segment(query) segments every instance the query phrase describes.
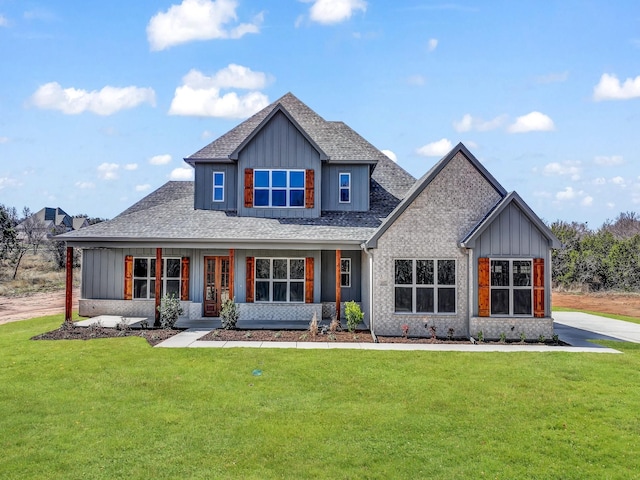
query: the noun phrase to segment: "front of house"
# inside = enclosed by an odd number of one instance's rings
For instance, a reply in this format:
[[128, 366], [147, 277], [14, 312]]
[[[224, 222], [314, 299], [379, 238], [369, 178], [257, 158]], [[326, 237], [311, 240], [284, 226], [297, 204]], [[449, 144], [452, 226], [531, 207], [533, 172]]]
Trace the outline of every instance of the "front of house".
[[508, 194], [461, 143], [418, 181], [342, 122], [327, 122], [292, 94], [287, 94], [185, 160], [195, 171], [194, 182], [169, 182], [111, 220], [63, 236], [69, 245], [83, 249], [83, 261], [80, 316], [112, 315], [153, 317], [158, 297], [171, 292], [180, 297], [188, 318], [218, 317], [223, 300], [232, 297], [239, 306], [240, 318], [274, 327], [292, 320], [311, 320], [314, 313], [325, 318], [343, 315], [344, 303], [353, 299], [362, 306], [367, 326], [378, 335], [400, 335], [407, 324], [411, 335], [428, 336], [433, 325], [438, 336], [467, 336], [482, 331], [487, 339], [504, 333], [508, 338], [550, 336], [553, 331], [550, 306], [550, 251], [560, 243], [517, 194]]

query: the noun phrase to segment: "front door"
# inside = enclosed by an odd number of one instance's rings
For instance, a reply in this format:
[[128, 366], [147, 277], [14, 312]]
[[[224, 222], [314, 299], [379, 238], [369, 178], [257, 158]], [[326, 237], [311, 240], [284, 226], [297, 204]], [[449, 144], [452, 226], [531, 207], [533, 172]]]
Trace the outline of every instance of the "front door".
[[217, 317], [219, 316], [222, 303], [229, 298], [230, 293], [229, 289], [230, 271], [230, 261], [228, 256], [207, 256], [205, 259], [205, 266], [204, 273], [205, 277], [204, 306], [204, 316], [211, 317]]

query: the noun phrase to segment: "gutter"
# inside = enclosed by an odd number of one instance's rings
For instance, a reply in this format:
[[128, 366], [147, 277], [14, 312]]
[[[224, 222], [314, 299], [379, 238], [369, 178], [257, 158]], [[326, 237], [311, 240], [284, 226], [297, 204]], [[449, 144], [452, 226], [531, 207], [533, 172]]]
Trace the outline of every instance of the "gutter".
[[369, 258], [369, 301], [368, 310], [370, 325], [370, 330], [374, 343], [378, 343], [374, 328], [374, 319], [372, 314], [373, 308], [373, 256], [371, 252], [367, 248], [365, 243], [362, 243], [360, 246]]

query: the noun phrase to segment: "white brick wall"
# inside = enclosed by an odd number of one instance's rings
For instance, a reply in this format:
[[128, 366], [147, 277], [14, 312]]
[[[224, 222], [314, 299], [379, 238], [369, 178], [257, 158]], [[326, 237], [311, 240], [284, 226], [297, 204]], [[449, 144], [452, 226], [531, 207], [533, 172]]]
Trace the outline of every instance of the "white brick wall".
[[[373, 250], [374, 260], [374, 287], [373, 312], [375, 333], [379, 335], [401, 335], [401, 324], [409, 324], [411, 335], [430, 336], [427, 325], [436, 325], [437, 336], [446, 336], [449, 328], [453, 328], [455, 337], [469, 335], [468, 260], [466, 250], [458, 247], [459, 242], [486, 214], [501, 198], [489, 183], [468, 161], [462, 154], [458, 153], [442, 170], [380, 238], [377, 249]], [[396, 258], [456, 259], [457, 304], [456, 315], [418, 315], [394, 313], [394, 262]]]
[[549, 317], [539, 318], [530, 317], [526, 318], [519, 317], [513, 318], [481, 317], [472, 317], [470, 320], [470, 335], [477, 338], [481, 332], [485, 340], [496, 340], [500, 339], [501, 334], [504, 334], [507, 340], [520, 340], [523, 333], [526, 340], [538, 340], [541, 335], [546, 339], [551, 339], [554, 333], [553, 328], [553, 318]]

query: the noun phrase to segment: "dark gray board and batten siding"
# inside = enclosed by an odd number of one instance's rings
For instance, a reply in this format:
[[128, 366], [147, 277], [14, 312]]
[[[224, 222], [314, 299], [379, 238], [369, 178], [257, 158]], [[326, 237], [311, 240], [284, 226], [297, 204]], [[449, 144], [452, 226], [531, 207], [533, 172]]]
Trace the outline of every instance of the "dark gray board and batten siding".
[[[322, 211], [369, 211], [369, 205], [370, 165], [366, 164], [362, 165], [347, 165], [325, 164], [322, 170]], [[348, 203], [340, 203], [339, 198], [339, 173], [351, 173], [351, 201]]]
[[[237, 207], [237, 197], [236, 192], [238, 183], [237, 178], [237, 165], [235, 163], [199, 163], [195, 165], [195, 186], [194, 205], [196, 209], [211, 210], [235, 211]], [[224, 198], [222, 202], [213, 202], [213, 172], [224, 172]]]

